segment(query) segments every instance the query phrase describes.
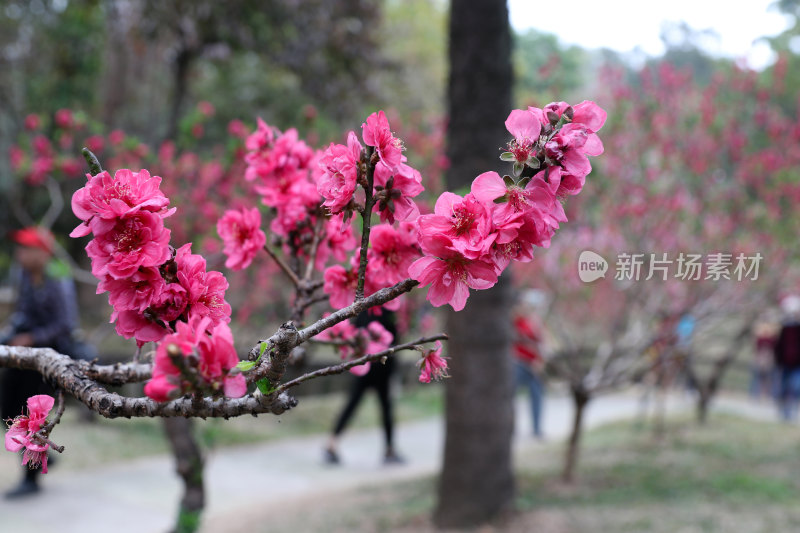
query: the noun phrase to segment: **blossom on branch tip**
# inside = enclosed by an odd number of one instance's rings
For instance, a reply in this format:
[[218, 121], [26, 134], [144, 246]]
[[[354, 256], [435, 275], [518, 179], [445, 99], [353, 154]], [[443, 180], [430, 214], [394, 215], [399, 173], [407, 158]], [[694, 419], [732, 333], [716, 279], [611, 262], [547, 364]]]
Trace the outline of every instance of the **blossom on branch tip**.
[[362, 125], [362, 137], [366, 145], [374, 147], [382, 162], [394, 171], [401, 162], [403, 149], [402, 142], [393, 135], [387, 118], [383, 110], [370, 115]]
[[423, 383], [429, 383], [433, 380], [437, 380], [449, 377], [447, 371], [447, 362], [445, 358], [441, 357], [442, 346], [440, 341], [436, 341], [433, 349], [423, 352], [423, 357], [419, 364], [421, 372], [418, 380]]
[[35, 395], [27, 399], [28, 414], [15, 417], [9, 426], [5, 438], [6, 451], [17, 452], [24, 450], [22, 464], [34, 468], [42, 465], [42, 473], [47, 473], [47, 451], [50, 445], [35, 438], [35, 434], [40, 431], [45, 424], [48, 415], [52, 409], [55, 402], [54, 398], [48, 395]]

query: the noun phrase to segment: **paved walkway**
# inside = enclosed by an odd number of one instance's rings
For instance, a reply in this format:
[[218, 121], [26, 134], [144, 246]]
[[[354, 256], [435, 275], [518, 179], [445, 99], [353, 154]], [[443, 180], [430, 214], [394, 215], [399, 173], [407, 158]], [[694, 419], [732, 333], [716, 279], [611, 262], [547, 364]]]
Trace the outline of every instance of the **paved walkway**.
[[[391, 482], [433, 473], [439, 469], [443, 444], [443, 428], [440, 418], [401, 425], [397, 430], [398, 449], [409, 459], [408, 465], [385, 467], [380, 463], [381, 433], [377, 429], [347, 432], [341, 443], [342, 466], [329, 468], [321, 463], [324, 436], [289, 439], [273, 443], [216, 450], [208, 458], [206, 472], [207, 508], [204, 518], [205, 532], [229, 531], [234, 517], [253, 509], [278, 508], [298, 500], [367, 485]], [[70, 472], [56, 470], [46, 480], [46, 492], [42, 497], [9, 503], [0, 498], [0, 531], [82, 533], [106, 532], [164, 533], [172, 526], [180, 493], [180, 487], [169, 456], [141, 459], [114, 466]], [[635, 416], [640, 410], [639, 395], [632, 393], [620, 393], [599, 398], [590, 403], [586, 419], [587, 427]], [[563, 439], [568, 433], [572, 410], [568, 397], [550, 397], [545, 408], [544, 430], [549, 440]], [[761, 419], [775, 419], [774, 410], [731, 398], [721, 398], [714, 410], [727, 410]], [[514, 444], [516, 453], [539, 444], [532, 438], [527, 406], [520, 397], [516, 407], [518, 424]], [[671, 396], [667, 405], [672, 412], [692, 409], [692, 401], [686, 397]]]

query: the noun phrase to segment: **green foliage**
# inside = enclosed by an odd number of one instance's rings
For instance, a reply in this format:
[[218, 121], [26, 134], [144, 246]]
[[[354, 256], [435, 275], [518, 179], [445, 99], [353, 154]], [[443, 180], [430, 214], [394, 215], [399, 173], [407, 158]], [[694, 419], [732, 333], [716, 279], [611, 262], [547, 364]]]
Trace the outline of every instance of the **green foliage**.
[[556, 36], [531, 29], [524, 33], [516, 35], [513, 59], [516, 77], [515, 100], [519, 106], [535, 105], [540, 107], [552, 101], [569, 100], [572, 93], [586, 83], [585, 74], [588, 64], [588, 56], [584, 50], [576, 46], [567, 46], [561, 43]]

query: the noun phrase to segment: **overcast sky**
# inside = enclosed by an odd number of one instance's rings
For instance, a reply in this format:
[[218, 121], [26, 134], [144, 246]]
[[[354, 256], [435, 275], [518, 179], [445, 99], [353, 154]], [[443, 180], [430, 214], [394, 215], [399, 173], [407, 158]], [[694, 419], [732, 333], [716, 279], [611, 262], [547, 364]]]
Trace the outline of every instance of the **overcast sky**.
[[769, 7], [775, 0], [562, 0], [548, 4], [539, 0], [508, 0], [512, 26], [518, 30], [533, 28], [558, 35], [563, 42], [589, 48], [605, 47], [621, 52], [630, 52], [637, 48], [649, 55], [657, 55], [665, 51], [660, 36], [662, 23], [684, 21], [695, 30], [712, 29], [720, 38], [709, 41], [705, 47], [710, 53], [734, 58], [745, 58], [751, 67], [762, 68], [772, 62], [772, 55], [767, 45], [754, 43], [759, 37], [778, 34], [788, 26], [788, 21], [775, 9]]

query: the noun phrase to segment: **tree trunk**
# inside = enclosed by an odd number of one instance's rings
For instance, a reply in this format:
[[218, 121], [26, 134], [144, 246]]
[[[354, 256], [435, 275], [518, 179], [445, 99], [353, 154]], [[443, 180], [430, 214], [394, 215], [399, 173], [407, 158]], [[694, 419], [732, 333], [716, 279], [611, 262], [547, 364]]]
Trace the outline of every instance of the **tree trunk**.
[[194, 57], [194, 53], [184, 46], [176, 56], [173, 73], [174, 85], [173, 92], [168, 121], [166, 139], [175, 140], [178, 134], [178, 129], [183, 105], [188, 89], [188, 77], [191, 64]]
[[[513, 398], [511, 382], [511, 361], [509, 353], [511, 335], [509, 313], [513, 301], [508, 279], [502, 279], [496, 287], [487, 291], [472, 291], [465, 310], [447, 315], [448, 347], [451, 377], [446, 384], [446, 433], [443, 467], [438, 490], [438, 504], [433, 518], [438, 527], [461, 528], [482, 524], [513, 506], [514, 482], [511, 465], [511, 442], [513, 434]], [[499, 168], [498, 150], [508, 138], [503, 124], [511, 108], [511, 44], [506, 0], [453, 0], [451, 5], [450, 34], [449, 124], [447, 135], [447, 154], [451, 163], [446, 176], [449, 190], [469, 186], [474, 178], [482, 172]]]
[[583, 419], [586, 407], [591, 397], [586, 392], [579, 388], [572, 388], [572, 397], [574, 410], [573, 417], [573, 424], [568, 443], [564, 467], [562, 474], [562, 481], [570, 484], [574, 482], [575, 478], [575, 472], [577, 465], [583, 428]]
[[184, 491], [175, 528], [175, 533], [192, 533], [199, 528], [201, 514], [204, 507], [203, 459], [198, 445], [192, 432], [192, 423], [190, 419], [174, 417], [176, 418], [163, 418], [164, 429], [176, 460], [176, 470], [184, 482]]
[[709, 390], [701, 389], [703, 390], [698, 390], [698, 397], [696, 407], [697, 422], [701, 425], [706, 425], [708, 418], [708, 412], [712, 395]]

